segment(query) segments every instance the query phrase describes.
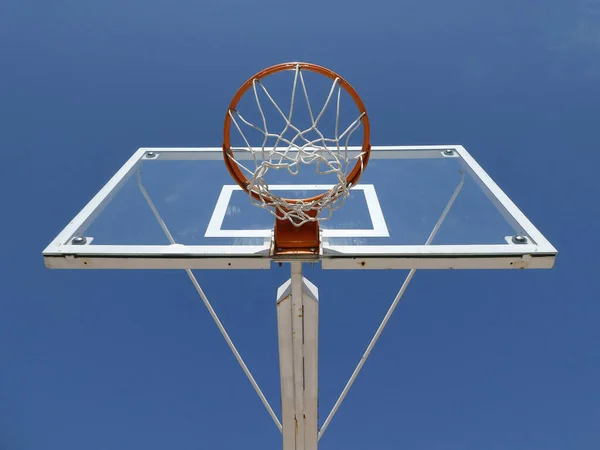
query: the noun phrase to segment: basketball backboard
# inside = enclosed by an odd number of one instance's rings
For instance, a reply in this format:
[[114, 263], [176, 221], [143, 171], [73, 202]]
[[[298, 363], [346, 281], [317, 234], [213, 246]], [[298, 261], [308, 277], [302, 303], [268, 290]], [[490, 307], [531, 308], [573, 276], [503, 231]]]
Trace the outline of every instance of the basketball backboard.
[[[322, 247], [318, 257], [304, 260], [319, 261], [323, 269], [393, 269], [552, 268], [557, 251], [494, 182], [461, 145], [407, 146], [372, 147], [369, 166], [345, 203], [329, 220], [321, 221]], [[231, 269], [268, 269], [277, 258], [272, 256], [273, 216], [263, 209], [255, 207], [223, 167], [223, 149], [216, 148], [140, 148], [42, 253], [49, 268]], [[289, 173], [277, 174], [270, 181], [272, 190], [291, 197], [303, 197], [330, 189], [327, 178], [312, 172], [290, 180]], [[249, 158], [245, 152], [239, 152], [238, 159]]]

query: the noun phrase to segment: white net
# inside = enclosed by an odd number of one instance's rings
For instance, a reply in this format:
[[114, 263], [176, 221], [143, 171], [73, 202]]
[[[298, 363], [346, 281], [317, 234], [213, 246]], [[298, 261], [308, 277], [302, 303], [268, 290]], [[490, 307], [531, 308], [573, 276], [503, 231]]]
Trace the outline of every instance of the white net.
[[[276, 217], [289, 220], [293, 225], [300, 226], [309, 221], [326, 220], [330, 218], [333, 211], [341, 207], [348, 196], [351, 186], [347, 179], [349, 171], [357, 165], [362, 173], [364, 152], [349, 152], [349, 145], [352, 134], [362, 125], [363, 112], [340, 132], [340, 113], [343, 88], [340, 84], [340, 78], [334, 78], [323, 106], [315, 117], [312, 109], [301, 68], [298, 64], [294, 70], [292, 91], [289, 112], [285, 113], [261, 81], [255, 78], [252, 82], [252, 91], [259, 112], [258, 125], [245, 118], [237, 109], [230, 109], [228, 113], [244, 144], [242, 149], [251, 154], [251, 159], [240, 161], [231, 154], [227, 156], [239, 167], [248, 180], [247, 187], [252, 202], [256, 205], [267, 209]], [[271, 191], [266, 180], [267, 173], [272, 170], [285, 170], [292, 176], [298, 175], [303, 166], [311, 166], [320, 175], [328, 175], [336, 180], [335, 185], [328, 191], [312, 198], [302, 199], [291, 199], [280, 197]], [[300, 84], [307, 108], [309, 123], [307, 128], [302, 129], [293, 123], [297, 89]], [[283, 129], [277, 133], [270, 130], [264, 108], [261, 102], [261, 96], [275, 108], [273, 112], [284, 120]], [[335, 102], [335, 121], [333, 136], [326, 136], [318, 127], [326, 111]], [[262, 141], [253, 146], [244, 132], [243, 124], [260, 133]]]

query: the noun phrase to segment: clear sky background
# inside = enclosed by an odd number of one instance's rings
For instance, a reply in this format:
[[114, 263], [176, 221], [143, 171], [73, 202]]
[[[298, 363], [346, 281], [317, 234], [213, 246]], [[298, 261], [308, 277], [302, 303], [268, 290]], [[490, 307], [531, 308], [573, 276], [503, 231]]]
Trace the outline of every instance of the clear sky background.
[[[279, 448], [282, 439], [182, 271], [52, 271], [45, 269], [40, 252], [139, 146], [220, 146], [224, 112], [234, 91], [247, 77], [270, 64], [299, 59], [325, 65], [346, 76], [359, 91], [369, 110], [374, 145], [463, 144], [560, 252], [553, 271], [419, 271], [379, 343], [321, 443], [323, 449], [508, 450], [600, 449], [600, 350], [598, 270], [599, 230], [600, 2], [596, 0], [543, 1], [419, 0], [353, 2], [213, 1], [3, 1], [0, 5], [0, 188], [2, 203], [0, 270], [0, 450], [82, 450]], [[315, 268], [306, 274], [321, 290], [321, 421], [333, 404], [404, 277], [404, 272], [328, 272]], [[275, 409], [280, 411], [275, 326], [275, 290], [288, 276], [287, 270], [196, 273]]]

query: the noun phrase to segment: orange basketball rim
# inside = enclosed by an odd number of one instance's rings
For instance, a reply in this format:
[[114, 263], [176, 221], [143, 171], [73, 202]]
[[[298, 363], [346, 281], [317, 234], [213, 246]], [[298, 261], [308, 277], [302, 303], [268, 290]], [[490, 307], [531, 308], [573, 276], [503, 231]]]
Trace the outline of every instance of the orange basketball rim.
[[[271, 66], [259, 72], [247, 80], [237, 91], [231, 101], [225, 116], [223, 142], [223, 155], [226, 166], [233, 179], [243, 190], [257, 200], [273, 200], [263, 193], [262, 197], [250, 188], [251, 183], [235, 160], [235, 155], [231, 145], [231, 136], [232, 114], [237, 111], [238, 104], [244, 95], [253, 87], [254, 83], [277, 73], [292, 70], [310, 71], [324, 76], [338, 83], [350, 96], [357, 106], [363, 131], [363, 136], [360, 156], [353, 167], [346, 176], [346, 186], [356, 185], [368, 163], [371, 149], [370, 140], [370, 124], [365, 106], [357, 92], [345, 79], [330, 69], [315, 64], [299, 62], [289, 62]], [[280, 220], [278, 212], [275, 226], [275, 237], [274, 254], [306, 253], [317, 254], [319, 245], [318, 211], [309, 211], [308, 215], [315, 217], [314, 221], [297, 226], [286, 220]], [[290, 204], [307, 203], [314, 203], [324, 198], [328, 192], [324, 192], [314, 197], [284, 200]]]

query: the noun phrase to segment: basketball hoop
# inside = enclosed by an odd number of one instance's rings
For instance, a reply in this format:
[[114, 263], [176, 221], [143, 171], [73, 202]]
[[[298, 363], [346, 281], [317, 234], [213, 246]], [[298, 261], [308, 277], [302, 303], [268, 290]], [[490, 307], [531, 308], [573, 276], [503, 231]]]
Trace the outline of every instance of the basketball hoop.
[[[342, 206], [352, 186], [356, 185], [369, 160], [370, 152], [370, 127], [366, 109], [359, 95], [349, 83], [336, 73], [326, 68], [308, 63], [291, 62], [275, 65], [263, 70], [246, 81], [235, 94], [229, 106], [224, 123], [223, 155], [228, 171], [239, 186], [247, 193], [254, 204], [267, 209], [275, 216], [274, 239], [274, 255], [319, 254], [320, 239], [318, 222], [331, 217], [332, 212]], [[286, 169], [290, 175], [297, 175], [302, 165], [314, 165], [319, 175], [335, 175], [337, 182], [330, 190], [309, 198], [284, 198], [272, 193], [264, 176], [271, 170]], [[261, 81], [267, 77], [283, 71], [294, 71], [292, 91], [289, 114], [284, 113]], [[302, 71], [310, 71], [333, 80], [324, 106], [316, 116], [312, 112]], [[293, 111], [298, 84], [302, 87], [310, 118], [310, 126], [303, 130], [293, 124]], [[340, 102], [342, 90], [349, 94], [358, 110], [358, 117], [340, 133]], [[249, 90], [253, 93], [262, 123], [258, 126], [246, 119], [238, 110], [239, 102]], [[279, 133], [268, 130], [268, 121], [260, 100], [259, 93], [271, 103], [285, 122], [284, 129]], [[335, 96], [336, 100], [335, 132], [333, 137], [327, 137], [319, 129], [319, 122]], [[350, 137], [361, 125], [363, 134], [361, 149], [358, 155], [351, 156], [348, 151]], [[248, 140], [242, 128], [243, 124], [261, 133], [262, 142], [255, 145]], [[231, 144], [232, 123], [240, 134], [245, 145], [240, 148], [233, 148]], [[248, 153], [250, 157], [236, 159], [236, 152]], [[317, 138], [310, 139], [306, 135], [316, 133]], [[268, 139], [274, 139], [275, 145], [267, 145]], [[288, 139], [285, 133], [295, 133], [294, 137]], [[248, 160], [254, 164], [244, 165]]]

